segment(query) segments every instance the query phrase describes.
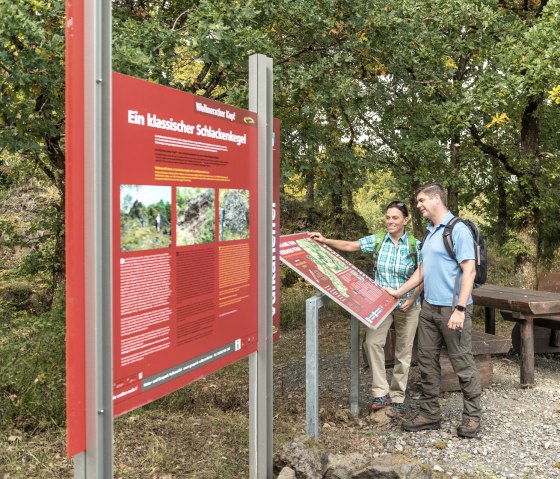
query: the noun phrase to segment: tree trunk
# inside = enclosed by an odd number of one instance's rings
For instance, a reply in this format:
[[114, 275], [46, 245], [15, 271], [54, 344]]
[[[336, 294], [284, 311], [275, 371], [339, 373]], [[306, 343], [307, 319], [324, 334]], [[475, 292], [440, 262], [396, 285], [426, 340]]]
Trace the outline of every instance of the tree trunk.
[[[460, 139], [458, 135], [455, 135], [451, 138], [449, 147], [450, 153], [450, 158], [453, 171], [458, 172], [460, 169], [460, 153], [459, 149], [460, 145]], [[450, 211], [457, 216], [460, 216], [458, 197], [458, 191], [456, 186], [452, 186], [448, 188], [447, 197], [447, 206]]]
[[521, 124], [521, 131], [520, 152], [525, 164], [525, 173], [519, 184], [526, 208], [522, 209], [526, 211], [526, 217], [520, 221], [516, 230], [517, 238], [524, 244], [526, 252], [517, 256], [515, 263], [515, 275], [521, 286], [534, 288], [537, 284], [538, 252], [539, 236], [537, 227], [540, 223], [540, 213], [537, 206], [529, 206], [538, 204], [539, 190], [533, 179], [539, 175], [539, 160], [538, 156], [539, 144], [539, 127], [536, 112], [542, 100], [541, 97], [531, 97], [523, 113]]
[[413, 226], [413, 233], [415, 237], [421, 241], [425, 235], [425, 223], [423, 217], [420, 212], [416, 206], [416, 198], [415, 193], [416, 189], [420, 186], [420, 182], [416, 179], [415, 170], [412, 174], [410, 195], [409, 204], [410, 208], [408, 213], [412, 216]]
[[353, 192], [351, 188], [345, 187], [344, 190], [346, 203], [346, 207], [348, 211], [354, 211], [353, 198]]
[[502, 178], [497, 178], [497, 197], [498, 202], [497, 209], [496, 234], [496, 243], [500, 246], [504, 245], [506, 240], [506, 233], [508, 222], [507, 199], [507, 193], [505, 188], [505, 184]]
[[454, 215], [459, 216], [460, 214], [458, 203], [458, 193], [456, 187], [449, 187], [447, 193], [447, 206], [448, 208]]
[[314, 167], [307, 172], [305, 179], [306, 179], [306, 188], [305, 199], [307, 204], [313, 206], [315, 197], [315, 174]]
[[334, 215], [338, 216], [342, 214], [343, 210], [343, 180], [344, 176], [340, 168], [337, 168], [337, 172], [332, 185], [331, 196], [331, 202]]
[[528, 251], [526, 254], [518, 255], [515, 262], [515, 276], [516, 286], [531, 289], [536, 289], [537, 285], [537, 273], [538, 259], [537, 255], [538, 235], [534, 233], [536, 229], [534, 224], [530, 224], [523, 231], [516, 231], [518, 238], [524, 245]]

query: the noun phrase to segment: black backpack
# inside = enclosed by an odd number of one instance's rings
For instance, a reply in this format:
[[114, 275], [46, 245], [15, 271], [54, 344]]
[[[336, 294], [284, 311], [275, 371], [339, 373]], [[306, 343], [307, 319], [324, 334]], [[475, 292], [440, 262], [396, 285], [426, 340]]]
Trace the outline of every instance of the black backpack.
[[477, 226], [471, 221], [457, 217], [453, 217], [444, 228], [443, 237], [444, 245], [449, 256], [455, 260], [457, 260], [453, 250], [452, 232], [455, 225], [460, 222], [464, 223], [469, 229], [472, 234], [475, 252], [475, 256], [476, 274], [474, 282], [474, 289], [485, 283], [487, 279], [487, 252], [486, 243]]

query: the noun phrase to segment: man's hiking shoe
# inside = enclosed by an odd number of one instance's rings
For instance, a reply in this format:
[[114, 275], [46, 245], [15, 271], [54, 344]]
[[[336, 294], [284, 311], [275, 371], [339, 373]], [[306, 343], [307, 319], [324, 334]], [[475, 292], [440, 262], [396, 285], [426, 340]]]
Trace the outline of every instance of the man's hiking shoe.
[[404, 414], [405, 410], [405, 406], [404, 403], [400, 403], [392, 402], [389, 405], [389, 407], [393, 408], [397, 412], [401, 414]]
[[374, 398], [371, 407], [372, 410], [378, 410], [383, 408], [387, 406], [391, 403], [391, 399], [389, 395], [387, 393], [385, 396], [379, 397]]
[[474, 418], [464, 417], [461, 425], [457, 428], [457, 432], [458, 436], [462, 437], [471, 438], [475, 437], [478, 432], [480, 428], [480, 421]]
[[440, 428], [440, 421], [427, 418], [421, 415], [418, 415], [410, 421], [403, 423], [403, 430], [410, 432], [415, 432], [425, 430], [435, 430]]

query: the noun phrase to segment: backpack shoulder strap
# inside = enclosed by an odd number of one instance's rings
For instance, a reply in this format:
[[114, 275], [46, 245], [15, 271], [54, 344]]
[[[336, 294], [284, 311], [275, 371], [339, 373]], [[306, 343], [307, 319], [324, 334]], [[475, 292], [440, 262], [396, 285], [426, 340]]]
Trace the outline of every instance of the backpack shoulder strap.
[[417, 241], [415, 237], [412, 234], [408, 233], [407, 232], [408, 237], [408, 241], [409, 249], [410, 253], [416, 253], [418, 248], [417, 247], [416, 243]]
[[452, 231], [454, 227], [458, 222], [462, 221], [460, 218], [455, 216], [445, 225], [444, 230], [442, 235], [445, 248], [447, 252], [450, 257], [456, 260], [456, 256], [454, 252], [452, 236]]
[[374, 245], [373, 258], [373, 266], [374, 280], [378, 267], [378, 259], [379, 253], [381, 249], [382, 243], [385, 236], [385, 233], [381, 232], [377, 232], [375, 241]]
[[386, 233], [381, 232], [377, 232], [376, 234], [376, 238], [374, 246], [374, 249], [375, 253], [379, 253], [380, 249], [381, 251], [381, 247], [385, 234]]

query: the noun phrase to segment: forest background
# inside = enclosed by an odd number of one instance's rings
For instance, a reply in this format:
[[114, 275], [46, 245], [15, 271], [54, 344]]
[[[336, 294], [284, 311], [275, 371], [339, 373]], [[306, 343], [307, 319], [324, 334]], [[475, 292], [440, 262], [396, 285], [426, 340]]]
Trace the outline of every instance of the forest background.
[[[274, 115], [282, 121], [281, 166], [281, 232], [320, 228], [325, 236], [352, 239], [383, 228], [383, 206], [397, 197], [411, 204], [413, 188], [427, 181], [440, 181], [447, 189], [451, 211], [476, 220], [490, 244], [490, 282], [535, 287], [539, 272], [560, 269], [560, 0], [273, 0], [113, 0], [113, 64], [116, 71], [245, 108], [248, 100], [248, 55], [259, 52], [274, 59]], [[64, 72], [65, 16], [63, 0], [0, 0], [0, 430], [37, 432], [64, 427], [64, 147]], [[302, 302], [304, 285], [285, 271], [282, 288], [282, 328], [297, 327], [304, 318], [289, 305]], [[414, 208], [414, 235], [422, 237], [423, 224]]]

